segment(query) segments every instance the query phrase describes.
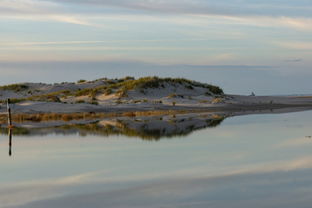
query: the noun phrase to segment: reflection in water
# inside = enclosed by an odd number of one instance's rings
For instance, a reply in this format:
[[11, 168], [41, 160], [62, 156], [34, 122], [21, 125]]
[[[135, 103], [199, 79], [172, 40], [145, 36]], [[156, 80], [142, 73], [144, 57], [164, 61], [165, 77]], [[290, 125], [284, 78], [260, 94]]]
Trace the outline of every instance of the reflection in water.
[[[32, 125], [20, 125], [20, 127], [15, 127], [14, 131], [14, 135], [27, 135], [32, 136], [36, 135], [61, 134], [63, 135], [78, 134], [82, 136], [93, 135], [103, 136], [120, 135], [131, 137], [138, 137], [144, 140], [158, 140], [162, 138], [169, 138], [188, 135], [192, 132], [200, 129], [216, 127], [227, 117], [221, 114], [206, 114], [208, 113], [199, 115], [198, 114], [180, 115], [174, 115], [158, 117], [138, 117], [132, 118], [128, 117], [110, 118], [101, 120], [91, 121], [88, 123], [75, 123], [59, 125], [55, 124], [49, 127], [49, 123], [42, 124], [40, 123], [32, 123]], [[0, 133], [4, 134], [4, 129], [0, 129]], [[24, 126], [29, 126], [32, 128], [27, 128]], [[11, 130], [8, 134], [12, 134]]]
[[8, 128], [9, 143], [9, 156], [13, 155], [12, 154], [12, 135], [13, 129], [12, 128]]
[[[70, 207], [81, 208], [89, 207], [96, 208], [112, 208], [129, 207], [133, 208], [152, 207], [167, 207], [226, 208], [263, 207], [304, 208], [311, 207], [312, 181], [312, 157], [311, 153], [312, 143], [310, 139], [312, 111], [308, 112], [274, 115], [241, 116], [233, 117], [214, 129], [208, 128], [219, 125], [228, 115], [222, 114], [181, 115], [149, 118], [143, 117], [94, 120], [87, 123], [69, 122], [65, 126], [59, 121], [16, 124], [11, 135], [40, 135], [56, 133], [45, 137], [27, 136], [20, 136], [18, 144], [14, 144], [14, 160], [7, 160], [7, 157], [0, 157], [1, 170], [0, 185], [0, 208], [66, 208]], [[118, 135], [121, 134], [155, 140], [176, 135], [184, 136], [188, 134], [187, 139], [163, 139], [158, 142], [143, 142], [137, 139], [128, 139], [128, 136], [113, 136], [108, 139], [102, 139], [106, 135]], [[2, 128], [0, 152], [7, 156], [8, 128]], [[78, 137], [77, 133], [84, 135], [94, 134], [99, 136]], [[203, 128], [208, 129], [191, 134], [190, 133]]]

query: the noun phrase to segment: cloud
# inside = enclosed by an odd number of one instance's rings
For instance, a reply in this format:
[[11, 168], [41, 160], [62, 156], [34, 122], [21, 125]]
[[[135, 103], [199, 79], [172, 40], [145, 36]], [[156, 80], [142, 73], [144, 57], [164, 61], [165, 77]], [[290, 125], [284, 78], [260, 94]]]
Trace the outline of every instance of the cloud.
[[290, 41], [286, 42], [275, 42], [275, 44], [281, 47], [294, 50], [312, 50], [312, 42], [295, 41]]
[[41, 16], [52, 20], [84, 25], [91, 25], [86, 19], [89, 15], [94, 16], [121, 15], [152, 15], [159, 16], [159, 14], [176, 15], [180, 14], [185, 15], [202, 15], [228, 17], [239, 17], [245, 19], [245, 16], [260, 17], [267, 17], [270, 22], [270, 18], [277, 19], [281, 24], [290, 25], [297, 28], [311, 28], [311, 22], [312, 6], [303, 0], [296, 1], [296, 4], [289, 2], [271, 1], [265, 1], [229, 0], [222, 1], [206, 0], [166, 0], [138, 0], [136, 1], [130, 0], [43, 0], [0, 0], [0, 14], [1, 16], [21, 18], [29, 16], [34, 16], [39, 20]]
[[[170, 0], [166, 1], [162, 0], [140, 0], [136, 1], [130, 0], [107, 0], [103, 1], [97, 0], [17, 0], [13, 1], [9, 0], [0, 0], [0, 17], [9, 18], [38, 21], [54, 21], [89, 26], [100, 27], [103, 25], [93, 23], [94, 20], [107, 20], [141, 22], [151, 21], [154, 22], [163, 22], [184, 25], [206, 26], [214, 23], [213, 21], [223, 24], [235, 24], [250, 25], [262, 27], [282, 27], [280, 26], [304, 30], [312, 30], [312, 21], [311, 16], [312, 12], [312, 8], [305, 0], [296, 1], [296, 4], [288, 2], [282, 4], [278, 1], [272, 1], [252, 2], [244, 0], [229, 0], [223, 1], [201, 0]], [[172, 15], [169, 19], [167, 15]]]
[[[267, 199], [274, 198], [279, 202], [284, 202], [288, 207], [292, 207], [291, 201], [295, 198], [302, 202], [310, 202], [310, 191], [306, 192], [306, 187], [312, 183], [310, 176], [312, 157], [304, 157], [288, 161], [279, 161], [268, 163], [237, 166], [231, 171], [229, 167], [221, 173], [214, 173], [208, 174], [201, 169], [191, 168], [170, 172], [164, 172], [149, 174], [140, 174], [120, 176], [115, 176], [110, 172], [103, 171], [89, 172], [57, 179], [38, 180], [22, 183], [17, 183], [11, 187], [2, 186], [0, 189], [0, 197], [1, 205], [5, 207], [43, 207], [88, 207], [92, 201], [92, 207], [146, 207], [147, 202], [150, 207], [182, 207], [180, 205], [187, 207], [192, 207], [192, 203], [196, 203], [200, 207], [205, 207], [213, 201], [220, 203], [225, 201], [232, 206], [234, 201], [238, 200], [241, 206], [237, 204], [233, 207], [249, 207], [251, 206], [242, 206], [240, 202], [253, 202], [258, 201], [263, 207], [263, 196]], [[271, 205], [276, 205], [276, 201], [270, 201], [264, 200]], [[289, 179], [293, 179], [294, 175], [299, 177], [294, 181]], [[120, 183], [125, 184], [122, 186], [113, 186]], [[285, 189], [291, 188], [289, 192], [285, 193]], [[303, 195], [307, 196], [307, 198], [299, 198]], [[88, 190], [81, 192], [78, 190]], [[289, 193], [289, 197], [284, 195]], [[166, 206], [161, 205], [166, 202]]]
[[89, 172], [70, 176], [43, 180], [37, 180], [17, 183], [15, 184], [2, 184], [2, 187], [0, 189], [0, 199], [1, 207], [12, 206], [16, 206], [28, 203], [29, 202], [46, 199], [53, 197], [57, 197], [62, 195], [64, 193], [67, 186], [76, 186], [80, 184], [86, 184], [87, 182], [91, 182], [93, 177], [99, 174], [104, 174], [106, 171], [99, 171], [97, 172]]
[[61, 4], [56, 3], [47, 1], [29, 0], [17, 0], [13, 1], [9, 0], [0, 0], [0, 17], [10, 19], [30, 20], [37, 21], [52, 21], [68, 23], [89, 26], [98, 26], [87, 21], [83, 19], [72, 13], [66, 12], [64, 8]]
[[311, 139], [304, 137], [300, 138], [296, 138], [287, 140], [277, 145], [276, 148], [284, 148], [288, 147], [290, 148], [295, 147], [299, 147], [303, 146], [312, 145], [312, 143]]
[[282, 16], [311, 16], [311, 12], [312, 8], [310, 3], [305, 0], [297, 0], [296, 2], [275, 0], [271, 1], [267, 0], [260, 1], [238, 0], [225, 0], [221, 1], [209, 0], [135, 0], [137, 1], [129, 0], [104, 0], [106, 1], [98, 0], [49, 0], [53, 2], [77, 4], [83, 4], [107, 7], [108, 6], [113, 6], [123, 8], [147, 11], [151, 11], [167, 13], [198, 14], [207, 14], [230, 15], [259, 15]]
[[287, 62], [301, 62], [304, 60], [302, 59], [287, 59], [283, 61]]

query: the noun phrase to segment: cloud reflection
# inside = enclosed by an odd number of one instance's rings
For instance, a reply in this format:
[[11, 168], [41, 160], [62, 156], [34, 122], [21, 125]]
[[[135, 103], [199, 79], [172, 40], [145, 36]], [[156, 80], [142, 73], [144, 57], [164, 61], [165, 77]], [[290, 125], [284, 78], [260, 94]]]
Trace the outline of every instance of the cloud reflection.
[[[13, 189], [9, 190], [1, 188], [0, 202], [7, 202], [4, 207], [11, 207], [35, 208], [43, 207], [47, 208], [62, 207], [72, 207], [81, 208], [88, 207], [91, 203], [93, 208], [102, 207], [190, 207], [247, 207], [252, 205], [256, 207], [261, 207], [265, 206], [272, 207], [293, 207], [296, 203], [297, 207], [305, 207], [311, 202], [309, 197], [312, 192], [309, 188], [312, 184], [312, 180], [310, 176], [312, 172], [311, 165], [307, 166], [307, 164], [312, 164], [312, 158], [300, 158], [293, 161], [284, 161], [280, 163], [268, 164], [253, 171], [240, 171], [238, 166], [236, 173], [220, 173], [219, 175], [195, 177], [175, 177], [175, 179], [159, 178], [156, 180], [150, 180], [136, 178], [128, 177], [127, 182], [131, 184], [109, 190], [104, 188], [112, 181], [107, 181], [102, 173], [88, 173], [49, 181], [28, 183], [28, 185], [17, 185]], [[68, 189], [79, 190], [89, 185], [87, 184], [98, 184], [95, 189], [85, 194], [68, 192]], [[119, 180], [116, 176], [114, 182], [116, 186]], [[10, 202], [7, 200], [11, 198], [16, 200]], [[173, 176], [174, 173], [167, 174]]]

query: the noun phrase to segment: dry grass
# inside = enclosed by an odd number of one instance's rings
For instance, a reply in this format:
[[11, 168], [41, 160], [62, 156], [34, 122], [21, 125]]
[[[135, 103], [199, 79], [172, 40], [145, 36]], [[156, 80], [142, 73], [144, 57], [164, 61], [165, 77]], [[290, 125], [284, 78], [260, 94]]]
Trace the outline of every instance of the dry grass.
[[214, 104], [224, 103], [224, 99], [220, 98], [214, 98], [211, 103]]
[[[97, 119], [101, 118], [122, 117], [132, 117], [149, 116], [172, 115], [181, 114], [194, 113], [207, 112], [203, 110], [158, 110], [156, 111], [147, 111], [125, 112], [120, 112], [100, 113], [96, 113], [92, 112], [86, 113], [49, 113], [27, 114], [13, 114], [12, 117], [13, 122], [17, 123], [21, 123], [29, 121], [34, 122], [57, 121], [86, 120]], [[7, 114], [0, 114], [0, 124], [7, 124]]]

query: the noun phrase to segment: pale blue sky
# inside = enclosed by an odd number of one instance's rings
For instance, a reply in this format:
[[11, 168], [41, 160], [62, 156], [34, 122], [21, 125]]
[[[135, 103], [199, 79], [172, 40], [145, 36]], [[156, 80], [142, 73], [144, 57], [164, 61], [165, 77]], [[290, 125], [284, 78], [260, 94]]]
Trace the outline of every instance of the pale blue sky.
[[[312, 42], [312, 2], [307, 0], [247, 0], [129, 0], [0, 0], [0, 69], [1, 75], [0, 84], [28, 81], [40, 81], [55, 82], [86, 78], [90, 79], [107, 76], [111, 77], [127, 75], [142, 76], [146, 75], [179, 76], [223, 85], [226, 91], [242, 93], [252, 90], [270, 94], [283, 93], [309, 93], [312, 89], [309, 84], [312, 74], [311, 68]], [[260, 83], [270, 81], [269, 90], [265, 90], [267, 86]], [[54, 74], [54, 68], [63, 75]], [[297, 82], [292, 88], [290, 82]], [[236, 80], [229, 80], [232, 75]], [[68, 66], [76, 67], [68, 70]], [[263, 80], [257, 78], [262, 76]]]

